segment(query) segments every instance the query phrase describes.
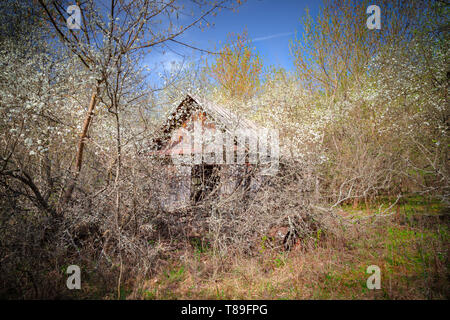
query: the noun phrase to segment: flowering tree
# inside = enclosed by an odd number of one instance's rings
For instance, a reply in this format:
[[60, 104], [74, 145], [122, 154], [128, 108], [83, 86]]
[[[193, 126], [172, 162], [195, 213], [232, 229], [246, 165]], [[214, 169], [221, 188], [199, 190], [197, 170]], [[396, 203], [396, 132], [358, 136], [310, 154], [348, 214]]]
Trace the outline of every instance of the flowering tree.
[[308, 10], [303, 18], [304, 30], [302, 37], [291, 42], [291, 50], [295, 60], [295, 66], [299, 77], [309, 89], [323, 91], [328, 98], [328, 105], [332, 104], [336, 99], [345, 95], [347, 90], [356, 82], [361, 84], [364, 79], [365, 67], [373, 55], [385, 44], [407, 42], [412, 36], [414, 28], [421, 24], [421, 14], [427, 6], [426, 1], [402, 1], [394, 2], [386, 0], [377, 2], [382, 11], [382, 26], [380, 30], [369, 30], [366, 25], [367, 18], [366, 9], [372, 3], [368, 1], [347, 0], [343, 1], [325, 0], [320, 12], [316, 18], [311, 17]]
[[[405, 134], [412, 129], [410, 119], [414, 113], [416, 118], [417, 104], [428, 105], [422, 101], [441, 101], [435, 105], [442, 105], [445, 90], [427, 86], [427, 79], [437, 78], [437, 83], [443, 83], [442, 74], [447, 69], [436, 61], [444, 58], [442, 49], [435, 46], [439, 42], [428, 37], [442, 29], [445, 5], [437, 1], [412, 3], [407, 1], [378, 3], [382, 9], [382, 30], [369, 30], [366, 26], [366, 12], [369, 2], [339, 1], [325, 1], [324, 6], [316, 20], [307, 14], [304, 21], [305, 29], [302, 40], [295, 40], [291, 47], [295, 59], [296, 71], [303, 86], [308, 89], [328, 111], [329, 120], [323, 131], [323, 149], [328, 158], [327, 164], [321, 171], [320, 179], [329, 198], [336, 200], [336, 205], [344, 201], [366, 199], [381, 192], [400, 192], [402, 186], [406, 187], [404, 172], [408, 172], [404, 159], [407, 154], [417, 154], [411, 144], [407, 142]], [[411, 87], [426, 89], [428, 93], [410, 92]], [[413, 103], [408, 99], [418, 99]], [[419, 135], [424, 137], [422, 129]], [[393, 97], [395, 91], [398, 95]]]
[[[184, 46], [193, 47], [178, 39], [184, 32], [205, 22], [208, 16], [214, 14], [221, 8], [226, 8], [229, 3], [232, 7], [234, 2], [225, 0], [209, 3], [205, 1], [193, 1], [189, 3], [189, 8], [185, 9], [183, 4], [173, 1], [163, 2], [146, 0], [132, 1], [118, 1], [112, 0], [106, 7], [93, 0], [84, 2], [80, 7], [82, 19], [79, 32], [68, 28], [66, 23], [67, 17], [65, 10], [70, 6], [70, 1], [49, 1], [39, 0], [40, 5], [47, 18], [47, 22], [53, 27], [60, 40], [81, 62], [92, 74], [97, 81], [93, 86], [88, 108], [80, 133], [72, 179], [65, 193], [65, 203], [70, 199], [82, 166], [84, 146], [87, 134], [95, 108], [98, 102], [100, 90], [110, 76], [119, 70], [124, 60], [132, 61], [144, 51], [150, 52], [153, 48], [167, 46], [171, 43]], [[188, 17], [187, 24], [181, 25], [179, 16]]]
[[[3, 18], [2, 29], [2, 44], [0, 52], [1, 70], [0, 77], [2, 137], [2, 176], [12, 178], [20, 184], [13, 186], [5, 179], [5, 184], [26, 196], [41, 209], [55, 214], [55, 207], [50, 203], [59, 187], [54, 180], [54, 176], [62, 173], [62, 167], [68, 165], [71, 160], [65, 152], [71, 153], [84, 111], [78, 102], [85, 98], [85, 90], [93, 83], [91, 75], [79, 68], [78, 61], [55, 50], [47, 44], [46, 29], [39, 27], [37, 16], [30, 11], [27, 3], [19, 2], [15, 4], [5, 3], [15, 13]], [[26, 18], [29, 23], [13, 23], [15, 21]], [[32, 192], [22, 191], [23, 186]]]
[[377, 112], [376, 123], [379, 132], [388, 132], [388, 141], [396, 140], [396, 144], [401, 152], [399, 161], [402, 165], [398, 172], [402, 177], [414, 183], [420, 192], [433, 194], [439, 196], [448, 204], [449, 198], [449, 188], [448, 147], [450, 142], [449, 129], [448, 86], [449, 76], [448, 62], [449, 58], [449, 48], [444, 29], [442, 28], [443, 18], [448, 12], [449, 8], [443, 4], [438, 3], [426, 12], [424, 26], [406, 46], [388, 46], [375, 57], [369, 65], [369, 72], [373, 72], [372, 89], [364, 97]]

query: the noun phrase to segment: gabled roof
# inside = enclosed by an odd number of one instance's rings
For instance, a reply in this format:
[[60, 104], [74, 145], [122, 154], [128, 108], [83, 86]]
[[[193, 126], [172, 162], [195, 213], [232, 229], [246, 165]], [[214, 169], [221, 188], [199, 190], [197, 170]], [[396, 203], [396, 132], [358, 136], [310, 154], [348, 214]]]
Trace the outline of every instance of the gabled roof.
[[185, 98], [190, 98], [194, 101], [208, 114], [218, 123], [222, 124], [226, 130], [233, 131], [239, 129], [250, 129], [257, 130], [259, 127], [255, 123], [250, 120], [236, 114], [227, 108], [204, 99], [197, 97], [192, 98], [190, 94]]
[[239, 116], [230, 110], [220, 105], [213, 103], [212, 102], [193, 95], [191, 94], [187, 94], [184, 100], [180, 102], [180, 104], [174, 107], [169, 113], [168, 121], [172, 119], [169, 117], [176, 117], [176, 115], [181, 113], [184, 106], [188, 107], [187, 108], [188, 116], [192, 113], [190, 112], [197, 109], [203, 110], [205, 113], [213, 118], [217, 124], [222, 124], [227, 130], [246, 129], [258, 129], [258, 126], [256, 124], [249, 120]]
[[187, 94], [185, 98], [169, 112], [162, 127], [162, 136], [154, 141], [161, 146], [165, 141], [169, 140], [172, 130], [180, 125], [195, 111], [199, 110], [204, 112], [219, 126], [228, 132], [233, 133], [237, 130], [245, 129], [256, 130], [259, 128], [255, 123], [248, 119], [239, 116], [230, 110], [224, 107], [204, 99], [202, 99], [191, 94]]

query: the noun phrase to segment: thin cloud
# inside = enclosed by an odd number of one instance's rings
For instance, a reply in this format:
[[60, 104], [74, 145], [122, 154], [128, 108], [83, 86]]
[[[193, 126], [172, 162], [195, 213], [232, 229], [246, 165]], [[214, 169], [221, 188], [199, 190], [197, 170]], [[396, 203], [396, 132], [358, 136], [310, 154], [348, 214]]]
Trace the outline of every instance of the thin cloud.
[[252, 43], [253, 42], [263, 41], [271, 39], [276, 38], [287, 36], [294, 34], [294, 32], [287, 32], [283, 33], [280, 33], [266, 36], [262, 37], [259, 37], [252, 39]]

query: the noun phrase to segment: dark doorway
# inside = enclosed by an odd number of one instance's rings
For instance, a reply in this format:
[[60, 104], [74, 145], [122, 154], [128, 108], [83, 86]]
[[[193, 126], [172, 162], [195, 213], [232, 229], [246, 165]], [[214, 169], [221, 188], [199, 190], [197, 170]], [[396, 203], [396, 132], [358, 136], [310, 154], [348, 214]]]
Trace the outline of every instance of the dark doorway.
[[219, 166], [202, 164], [200, 165], [196, 165], [192, 168], [191, 185], [191, 200], [194, 204], [199, 202], [207, 198], [216, 188], [219, 184], [220, 180], [219, 173]]

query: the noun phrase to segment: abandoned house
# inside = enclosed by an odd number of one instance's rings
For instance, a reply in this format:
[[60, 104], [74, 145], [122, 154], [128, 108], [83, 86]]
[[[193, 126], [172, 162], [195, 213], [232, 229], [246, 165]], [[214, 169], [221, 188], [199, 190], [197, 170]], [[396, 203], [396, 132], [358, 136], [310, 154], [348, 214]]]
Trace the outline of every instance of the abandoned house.
[[248, 192], [253, 192], [258, 189], [264, 180], [264, 177], [274, 171], [274, 161], [278, 161], [278, 133], [260, 127], [250, 120], [240, 117], [226, 108], [188, 94], [168, 115], [153, 142], [151, 155], [160, 159], [164, 163], [160, 187], [159, 202], [164, 209], [171, 210], [195, 204], [210, 199], [217, 200], [231, 195], [237, 190], [244, 190]]

